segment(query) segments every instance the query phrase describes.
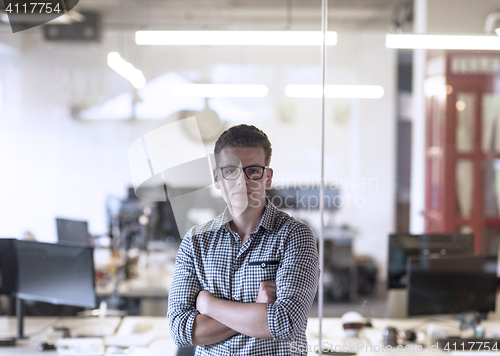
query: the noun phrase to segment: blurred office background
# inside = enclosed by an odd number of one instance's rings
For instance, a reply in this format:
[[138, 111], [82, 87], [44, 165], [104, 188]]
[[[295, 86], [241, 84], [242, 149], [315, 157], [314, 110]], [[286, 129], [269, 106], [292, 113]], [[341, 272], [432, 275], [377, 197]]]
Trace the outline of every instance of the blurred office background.
[[[95, 250], [97, 281], [102, 299], [114, 298], [114, 306], [136, 314], [155, 315], [166, 312], [164, 288], [141, 296], [147, 285], [168, 287], [172, 264], [180, 237], [178, 228], [203, 222], [219, 213], [224, 206], [215, 202], [212, 207], [186, 204], [176, 222], [170, 204], [144, 202], [135, 198], [127, 153], [133, 142], [152, 130], [190, 116], [196, 115], [207, 154], [212, 153], [214, 141], [223, 130], [239, 123], [253, 124], [267, 133], [273, 145], [274, 195], [285, 189], [306, 190], [313, 196], [320, 180], [321, 99], [287, 93], [288, 85], [321, 85], [321, 46], [295, 46], [137, 45], [136, 30], [321, 31], [321, 2], [308, 0], [252, 1], [193, 1], [81, 0], [71, 11], [84, 15], [65, 24], [39, 26], [13, 34], [4, 11], [0, 28], [0, 237], [36, 240], [51, 243], [59, 241], [56, 218], [84, 222]], [[426, 177], [432, 169], [425, 156], [446, 149], [442, 140], [429, 147], [423, 96], [423, 78], [431, 72], [416, 72], [429, 63], [431, 54], [386, 47], [386, 33], [414, 33], [417, 6], [410, 0], [329, 0], [329, 30], [337, 33], [337, 44], [328, 47], [326, 85], [377, 86], [374, 97], [336, 95], [325, 100], [325, 180], [332, 196], [340, 196], [339, 205], [325, 212], [325, 255], [326, 315], [337, 316], [348, 310], [358, 310], [365, 315], [384, 316], [386, 312], [389, 235], [395, 233], [462, 233], [475, 235], [473, 251], [496, 255], [499, 219], [496, 196], [490, 206], [489, 227], [480, 224], [486, 193], [473, 193], [472, 176], [484, 182], [483, 172], [493, 172], [487, 188], [496, 193], [496, 153], [493, 149], [485, 171], [479, 160], [450, 167], [433, 160], [441, 183]], [[422, 33], [441, 34], [484, 34], [487, 16], [500, 10], [497, 0], [429, 0], [419, 16], [424, 17]], [[267, 95], [260, 97], [178, 97], [172, 88], [180, 84], [260, 84], [268, 87]], [[142, 72], [146, 83], [135, 86], [108, 65], [108, 57], [113, 51]], [[477, 86], [468, 88], [465, 80], [460, 93], [453, 92], [453, 100], [465, 103], [467, 110], [484, 105]], [[198, 176], [169, 176], [165, 184], [171, 191], [191, 190], [204, 184]], [[319, 231], [319, 209], [290, 208], [286, 211], [309, 223], [315, 232]], [[430, 205], [433, 196], [452, 201], [461, 223], [449, 218], [449, 209]], [[493, 94], [485, 106], [499, 111], [497, 85], [485, 90]], [[457, 179], [452, 188], [443, 186], [444, 169]], [[122, 294], [115, 284], [118, 279], [134, 281]], [[497, 66], [485, 80], [494, 83], [500, 70]], [[475, 112], [464, 115], [465, 131], [474, 118]], [[496, 125], [479, 128], [484, 136], [491, 135]], [[186, 130], [186, 141], [197, 138]], [[448, 58], [446, 53], [436, 52], [435, 57]], [[462, 159], [476, 160], [472, 153]], [[209, 188], [199, 194], [214, 194]], [[448, 113], [456, 105], [447, 103]], [[149, 296], [149, 303], [141, 304]]]

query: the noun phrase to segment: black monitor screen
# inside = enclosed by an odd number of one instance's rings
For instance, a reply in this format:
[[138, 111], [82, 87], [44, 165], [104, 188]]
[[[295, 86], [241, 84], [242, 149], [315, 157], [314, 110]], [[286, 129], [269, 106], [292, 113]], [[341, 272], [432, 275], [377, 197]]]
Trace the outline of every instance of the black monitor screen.
[[404, 233], [394, 234], [389, 235], [388, 262], [388, 275], [387, 280], [389, 289], [406, 288], [407, 280], [406, 265], [408, 257], [436, 257], [473, 255], [474, 251], [474, 235], [470, 234], [429, 234], [415, 235]]
[[[277, 207], [281, 209], [292, 209], [315, 210], [319, 209], [320, 205], [320, 189], [316, 186], [307, 186], [302, 188], [299, 186], [297, 187], [287, 187], [279, 189], [273, 188], [266, 190], [266, 194], [270, 201]], [[337, 188], [327, 187], [324, 192], [324, 208], [328, 210], [334, 210], [339, 209], [344, 203]]]
[[0, 294], [10, 295], [16, 291], [16, 278], [17, 274], [16, 267], [16, 257], [14, 248], [14, 244], [17, 239], [7, 239], [1, 238], [0, 241]]
[[89, 247], [51, 244], [31, 241], [16, 241], [18, 280], [18, 291], [17, 296], [23, 299], [75, 306], [94, 308], [96, 301], [94, 282], [93, 248]]
[[496, 278], [497, 266], [496, 258], [472, 257], [447, 257], [445, 258], [410, 258], [408, 262], [408, 315], [426, 315], [455, 313], [475, 311], [486, 312], [495, 309], [495, 303], [497, 282]]
[[56, 218], [58, 237], [59, 243], [76, 245], [87, 246], [89, 245], [89, 240], [88, 225], [86, 221], [70, 220], [66, 219]]

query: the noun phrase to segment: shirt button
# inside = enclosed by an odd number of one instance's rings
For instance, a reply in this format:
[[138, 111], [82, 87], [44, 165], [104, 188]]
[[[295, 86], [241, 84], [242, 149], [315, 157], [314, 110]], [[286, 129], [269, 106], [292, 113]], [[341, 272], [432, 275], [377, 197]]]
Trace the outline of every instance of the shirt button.
[[267, 267], [266, 266], [266, 263], [262, 263], [261, 266], [263, 268]]

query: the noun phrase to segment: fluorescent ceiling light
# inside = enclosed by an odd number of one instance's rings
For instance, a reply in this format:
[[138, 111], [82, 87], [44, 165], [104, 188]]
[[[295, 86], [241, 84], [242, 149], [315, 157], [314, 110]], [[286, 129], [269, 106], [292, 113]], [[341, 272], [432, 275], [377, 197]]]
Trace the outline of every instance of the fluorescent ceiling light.
[[177, 97], [265, 97], [268, 93], [268, 88], [266, 85], [258, 84], [182, 84], [178, 85], [172, 85], [170, 88], [170, 95]]
[[462, 50], [500, 50], [500, 37], [495, 36], [481, 35], [472, 36], [472, 35], [461, 36], [457, 35], [428, 35], [406, 34], [388, 34], [386, 37], [386, 47], [389, 48], [412, 49], [439, 49]]
[[[382, 98], [384, 94], [384, 87], [377, 85], [325, 85], [325, 97], [330, 98]], [[322, 98], [322, 85], [287, 85], [285, 88], [285, 93], [288, 97], [301, 98]]]
[[[322, 44], [322, 32], [318, 31], [136, 31], [136, 44], [141, 45], [271, 45], [294, 46], [318, 46]], [[337, 42], [337, 36], [336, 32], [330, 31], [326, 33], [326, 45], [335, 45]]]
[[115, 52], [109, 52], [107, 61], [110, 67], [123, 77], [132, 83], [135, 88], [140, 89], [145, 88], [146, 80], [141, 70], [137, 69], [130, 63], [126, 61], [121, 57], [119, 53]]

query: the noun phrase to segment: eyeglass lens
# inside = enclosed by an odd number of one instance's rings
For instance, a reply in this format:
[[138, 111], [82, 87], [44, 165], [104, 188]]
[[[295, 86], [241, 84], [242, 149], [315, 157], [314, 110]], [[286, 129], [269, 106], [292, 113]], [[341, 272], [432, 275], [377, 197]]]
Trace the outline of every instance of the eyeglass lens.
[[[225, 179], [232, 180], [238, 179], [241, 173], [242, 169], [241, 167], [223, 167], [222, 170], [223, 176]], [[246, 167], [244, 168], [246, 176], [250, 179], [253, 180], [257, 180], [262, 178], [264, 172], [264, 168], [262, 167], [254, 167], [250, 166], [252, 167]]]

